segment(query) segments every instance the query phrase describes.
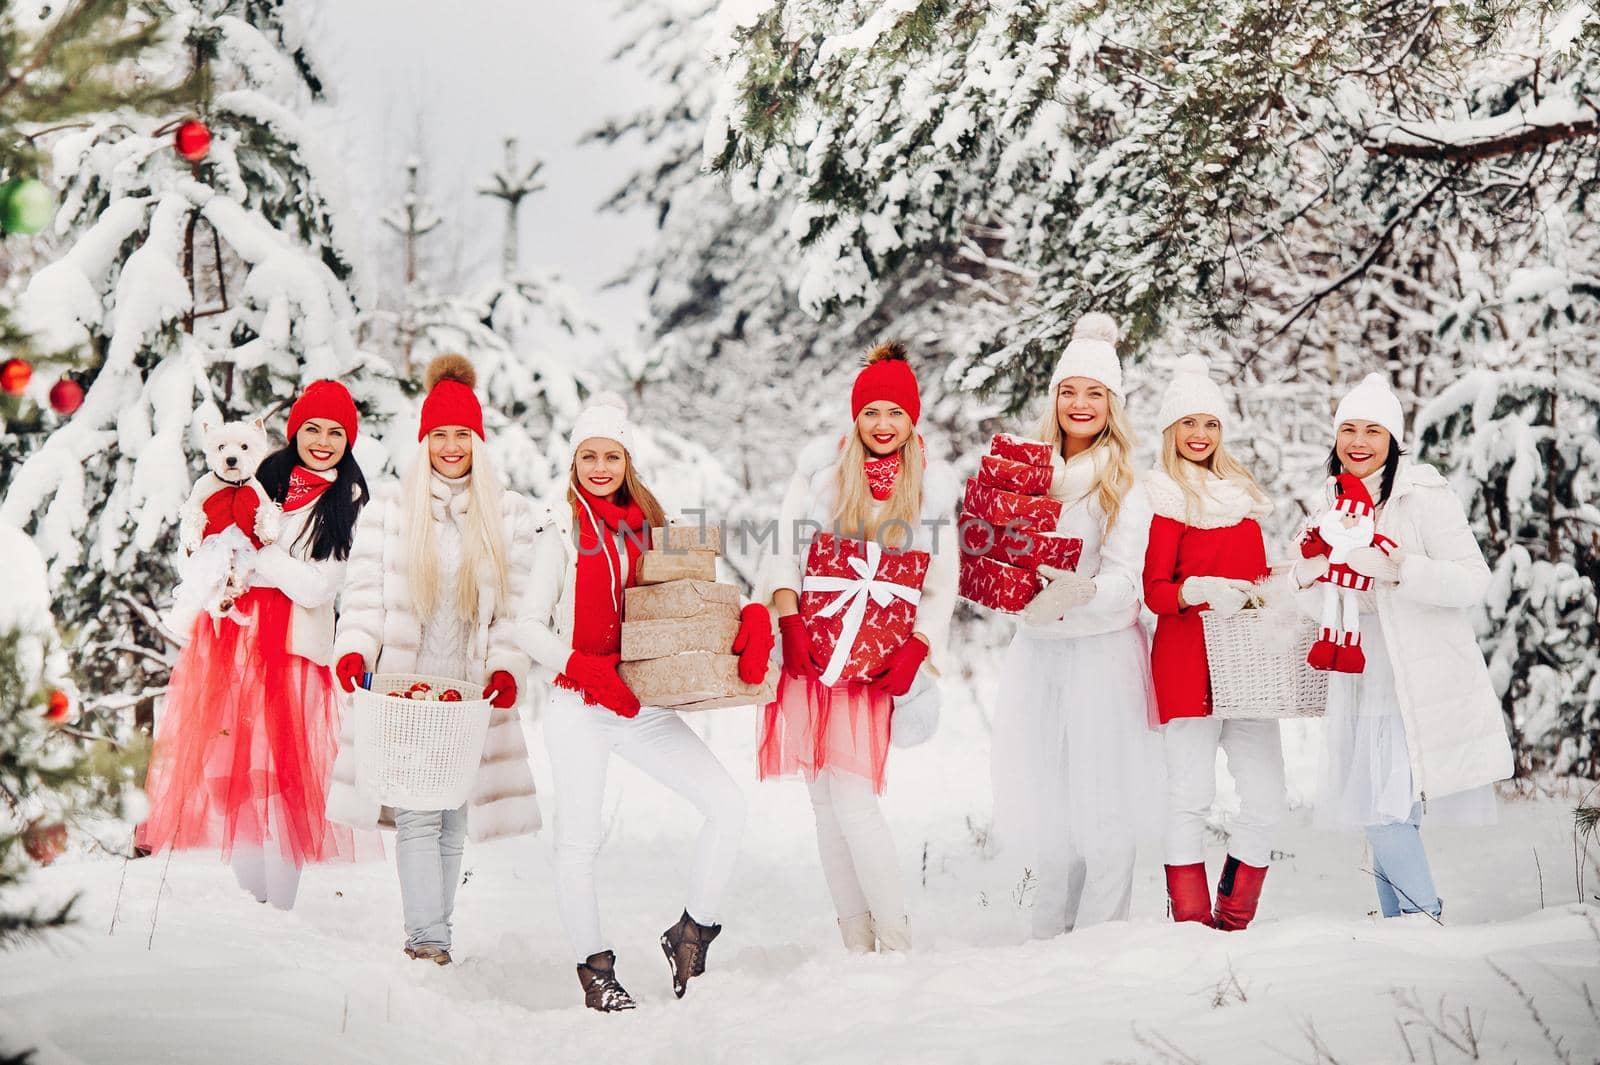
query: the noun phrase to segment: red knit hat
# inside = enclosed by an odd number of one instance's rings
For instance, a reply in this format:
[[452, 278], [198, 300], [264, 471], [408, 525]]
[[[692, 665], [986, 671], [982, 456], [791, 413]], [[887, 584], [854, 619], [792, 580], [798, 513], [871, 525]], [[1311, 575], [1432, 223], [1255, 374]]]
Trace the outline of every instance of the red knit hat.
[[287, 439], [292, 442], [301, 426], [308, 420], [314, 418], [334, 421], [345, 429], [349, 444], [353, 444], [358, 434], [358, 414], [356, 406], [348, 390], [337, 381], [322, 379], [309, 384], [290, 409], [286, 431]]
[[857, 418], [864, 406], [874, 402], [891, 402], [905, 410], [914, 424], [919, 419], [921, 406], [918, 382], [909, 364], [905, 346], [898, 341], [878, 344], [866, 356], [866, 364], [855, 379], [851, 399], [852, 419]]
[[475, 370], [469, 360], [458, 354], [445, 354], [436, 357], [430, 362], [425, 375], [426, 398], [422, 404], [418, 440], [422, 440], [434, 429], [445, 426], [465, 426], [484, 439], [482, 408], [473, 390], [476, 382]]
[[1358, 517], [1373, 517], [1375, 510], [1370, 495], [1364, 483], [1358, 478], [1349, 474], [1339, 474], [1335, 482], [1335, 490], [1337, 497], [1334, 503], [1335, 510], [1352, 514]]

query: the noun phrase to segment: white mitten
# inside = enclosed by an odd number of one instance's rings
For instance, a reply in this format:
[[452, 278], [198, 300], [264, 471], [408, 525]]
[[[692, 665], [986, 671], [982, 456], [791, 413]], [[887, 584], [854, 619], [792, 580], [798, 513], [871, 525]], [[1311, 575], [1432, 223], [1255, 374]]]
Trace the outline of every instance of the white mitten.
[[1397, 546], [1386, 555], [1380, 548], [1373, 546], [1352, 549], [1346, 562], [1352, 570], [1373, 579], [1390, 583], [1399, 583], [1401, 566], [1404, 560], [1404, 552]]
[[1027, 620], [1037, 623], [1047, 623], [1061, 620], [1067, 611], [1086, 604], [1094, 597], [1096, 589], [1093, 579], [1074, 572], [1041, 565], [1037, 573], [1048, 582], [1022, 612]]
[[1203, 605], [1220, 614], [1236, 613], [1243, 608], [1252, 587], [1250, 582], [1237, 579], [1212, 576], [1194, 576], [1186, 579], [1181, 586], [1180, 593], [1183, 603], [1192, 608]]
[[1296, 561], [1291, 568], [1291, 579], [1297, 588], [1308, 588], [1327, 574], [1330, 567], [1330, 562], [1327, 556], [1315, 556]]
[[283, 516], [281, 508], [263, 494], [256, 513], [254, 533], [264, 545], [274, 543], [279, 539], [282, 530]]

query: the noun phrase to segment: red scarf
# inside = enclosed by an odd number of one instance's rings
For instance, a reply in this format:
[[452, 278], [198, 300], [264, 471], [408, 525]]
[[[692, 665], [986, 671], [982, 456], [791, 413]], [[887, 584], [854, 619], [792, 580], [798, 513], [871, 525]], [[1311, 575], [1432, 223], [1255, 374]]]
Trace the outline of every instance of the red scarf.
[[[578, 536], [572, 649], [587, 654], [615, 654], [619, 652], [623, 589], [634, 584], [633, 578], [641, 548], [649, 542], [649, 527], [642, 509], [634, 502], [621, 506], [610, 496], [600, 498], [579, 487], [580, 502], [574, 509]], [[627, 560], [618, 557], [617, 533], [622, 532]], [[605, 530], [603, 538], [595, 527], [591, 514]]]
[[877, 458], [868, 458], [864, 461], [863, 468], [873, 500], [883, 501], [889, 498], [895, 485], [900, 468], [900, 454], [898, 450], [892, 454]]
[[292, 468], [283, 509], [286, 512], [296, 511], [315, 502], [333, 483], [332, 479], [298, 465]]

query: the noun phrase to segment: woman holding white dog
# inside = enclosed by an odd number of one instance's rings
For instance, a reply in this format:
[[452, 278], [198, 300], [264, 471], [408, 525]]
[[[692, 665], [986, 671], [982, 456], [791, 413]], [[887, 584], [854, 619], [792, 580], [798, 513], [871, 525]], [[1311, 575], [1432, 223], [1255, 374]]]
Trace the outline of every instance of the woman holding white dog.
[[[436, 675], [477, 683], [494, 708], [478, 774], [468, 802], [453, 810], [395, 810], [396, 850], [409, 958], [450, 964], [451, 922], [465, 839], [483, 840], [535, 831], [541, 824], [527, 752], [515, 707], [530, 663], [515, 641], [515, 610], [527, 581], [533, 551], [534, 515], [528, 500], [502, 486], [489, 461], [472, 365], [460, 355], [441, 355], [428, 366], [415, 461], [402, 482], [383, 485], [356, 531], [335, 644], [337, 678], [345, 691], [353, 691], [367, 672]], [[354, 738], [348, 730], [342, 738], [328, 808], [329, 818], [358, 827], [374, 827], [381, 810], [356, 790]]]
[[1331, 669], [1317, 822], [1325, 827], [1362, 828], [1368, 838], [1381, 914], [1432, 923], [1443, 913], [1419, 831], [1423, 817], [1455, 824], [1492, 822], [1496, 811], [1492, 783], [1510, 777], [1514, 768], [1502, 710], [1475, 637], [1470, 611], [1483, 600], [1491, 575], [1455, 491], [1435, 468], [1403, 457], [1403, 409], [1382, 374], [1369, 374], [1336, 408], [1328, 470], [1342, 494], [1330, 503], [1350, 520], [1323, 526], [1337, 540], [1351, 531], [1371, 543], [1339, 551], [1339, 562], [1330, 565], [1326, 536], [1312, 528], [1301, 542], [1304, 559], [1293, 566], [1294, 583], [1304, 589], [1355, 588], [1356, 624], [1350, 627], [1348, 613], [1324, 607], [1324, 599], [1344, 598], [1343, 592], [1325, 592], [1303, 604], [1325, 627], [1312, 663]]
[[260, 500], [248, 482], [205, 501], [205, 535], [236, 519], [241, 499], [251, 507], [283, 509], [276, 539], [256, 550], [249, 588], [220, 619], [204, 612], [194, 621], [173, 673], [145, 785], [152, 809], [137, 838], [147, 849], [219, 847], [241, 885], [260, 901], [284, 910], [293, 906], [303, 864], [353, 855], [355, 841], [350, 830], [327, 823], [323, 808], [338, 736], [338, 712], [332, 687], [333, 599], [342, 581], [358, 514], [367, 497], [365, 479], [350, 450], [359, 429], [356, 406], [344, 386], [327, 380], [312, 383], [289, 411], [286, 446], [265, 458], [266, 436], [241, 424], [230, 467], [254, 473], [267, 499]]

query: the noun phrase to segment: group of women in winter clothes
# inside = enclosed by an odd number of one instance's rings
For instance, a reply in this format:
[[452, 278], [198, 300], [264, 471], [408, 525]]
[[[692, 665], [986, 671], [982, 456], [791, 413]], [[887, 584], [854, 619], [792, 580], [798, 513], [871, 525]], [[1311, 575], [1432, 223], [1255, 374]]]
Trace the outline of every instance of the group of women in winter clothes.
[[[594, 881], [607, 764], [615, 752], [690, 801], [703, 818], [680, 918], [660, 937], [677, 996], [704, 970], [739, 851], [745, 813], [742, 789], [678, 712], [642, 705], [618, 673], [625, 592], [665, 513], [633, 462], [634, 431], [619, 398], [599, 396], [576, 419], [566, 496], [542, 513], [495, 477], [467, 360], [445, 355], [430, 365], [414, 464], [371, 497], [350, 452], [358, 421], [348, 393], [332, 381], [312, 384], [290, 411], [287, 446], [262, 467], [262, 484], [291, 520], [280, 546], [263, 548], [255, 586], [238, 604], [248, 624], [200, 619], [176, 668], [150, 774], [145, 846], [219, 846], [254, 896], [287, 908], [304, 863], [353, 856], [384, 813], [357, 789], [353, 736], [339, 733], [334, 681], [348, 693], [373, 672], [440, 674], [480, 683], [494, 713], [470, 800], [457, 810], [391, 810], [408, 956], [447, 965], [464, 842], [534, 831], [541, 820], [516, 707], [531, 679], [549, 684], [542, 717], [556, 796], [554, 852], [558, 901], [587, 1005], [605, 1011], [633, 1008], [601, 925]], [[1039, 937], [1129, 915], [1136, 850], [1146, 836], [1162, 836], [1173, 919], [1239, 930], [1254, 918], [1286, 796], [1278, 722], [1213, 718], [1201, 613], [1236, 613], [1270, 581], [1295, 590], [1311, 615], [1330, 561], [1308, 550], [1274, 567], [1260, 526], [1272, 505], [1228, 448], [1231, 407], [1199, 357], [1185, 356], [1161, 402], [1157, 466], [1136, 474], [1114, 321], [1088, 314], [1059, 357], [1036, 438], [1049, 445], [1059, 533], [1083, 541], [1075, 571], [1042, 570], [1045, 586], [1022, 614], [1003, 669], [993, 743], [996, 834], [1038, 878], [1032, 921]], [[802, 450], [782, 505], [778, 548], [765, 560], [731, 648], [745, 682], [759, 683], [777, 657], [776, 699], [763, 709], [757, 760], [762, 779], [801, 774], [809, 789], [823, 874], [849, 951], [908, 950], [913, 942], [894, 839], [880, 805], [891, 741], [936, 710], [958, 580], [954, 477], [918, 434], [921, 393], [902, 346], [880, 345], [854, 380], [847, 423]], [[1400, 405], [1375, 374], [1347, 396], [1334, 417], [1329, 472], [1359, 479], [1370, 491], [1378, 527], [1397, 547], [1342, 560], [1373, 582], [1359, 600], [1366, 668], [1332, 678], [1319, 817], [1368, 832], [1384, 915], [1441, 913], [1418, 832], [1423, 814], [1492, 815], [1492, 783], [1510, 774], [1509, 744], [1466, 611], [1483, 595], [1489, 573], [1449, 485], [1434, 471], [1402, 457]], [[929, 556], [912, 631], [870, 680], [828, 683], [800, 606], [809, 545], [803, 527]], [[1213, 903], [1203, 850], [1220, 748], [1241, 799]], [[1152, 642], [1140, 620], [1144, 607], [1157, 617]]]
[[[1418, 832], [1423, 817], [1482, 823], [1494, 815], [1493, 783], [1512, 775], [1510, 744], [1468, 613], [1486, 591], [1489, 572], [1456, 496], [1436, 470], [1404, 458], [1402, 408], [1382, 376], [1372, 373], [1342, 400], [1333, 417], [1327, 474], [1339, 485], [1359, 481], [1374, 504], [1376, 531], [1385, 546], [1354, 549], [1336, 565], [1307, 538], [1273, 567], [1260, 524], [1272, 504], [1227, 447], [1231, 407], [1199, 356], [1182, 357], [1160, 403], [1158, 463], [1140, 478], [1132, 476], [1113, 321], [1089, 314], [1078, 323], [1052, 378], [1053, 407], [1039, 433], [1059, 457], [1050, 492], [1065, 503], [1057, 530], [1085, 539], [1078, 571], [1057, 575], [1026, 609], [1004, 675], [993, 748], [997, 834], [1017, 845], [1039, 879], [1033, 917], [1038, 936], [1126, 916], [1133, 852], [1147, 823], [1150, 796], [1163, 794], [1166, 878], [1172, 917], [1229, 930], [1244, 929], [1256, 914], [1287, 792], [1279, 722], [1215, 718], [1201, 613], [1234, 614], [1275, 585], [1300, 598], [1304, 614], [1320, 617], [1317, 586], [1341, 566], [1360, 578], [1359, 628], [1369, 639], [1348, 638], [1330, 681], [1317, 812], [1320, 824], [1366, 830], [1382, 915], [1437, 920], [1442, 910]], [[1219, 748], [1238, 787], [1239, 810], [1228, 826], [1228, 849], [1213, 899], [1203, 853]], [[1157, 620], [1148, 656], [1137, 620], [1140, 598]]]

